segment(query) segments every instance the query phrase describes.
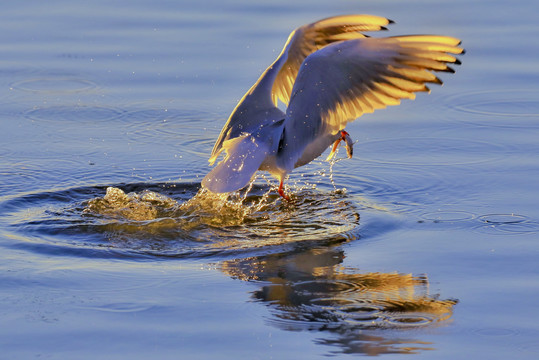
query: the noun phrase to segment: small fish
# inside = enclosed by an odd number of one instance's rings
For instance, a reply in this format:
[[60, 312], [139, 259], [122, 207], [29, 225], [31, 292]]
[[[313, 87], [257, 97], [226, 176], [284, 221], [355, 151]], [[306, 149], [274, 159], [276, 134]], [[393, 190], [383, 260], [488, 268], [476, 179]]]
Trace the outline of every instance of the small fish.
[[353, 155], [353, 142], [349, 134], [348, 133], [343, 131], [344, 135], [345, 146], [347, 153], [348, 158], [351, 159]]
[[342, 130], [339, 132], [341, 133], [341, 137], [334, 142], [332, 149], [326, 160], [327, 161], [331, 160], [334, 156], [338, 146], [341, 141], [345, 141], [345, 146], [347, 153], [348, 158], [352, 159], [353, 153], [353, 141], [350, 136], [346, 131]]

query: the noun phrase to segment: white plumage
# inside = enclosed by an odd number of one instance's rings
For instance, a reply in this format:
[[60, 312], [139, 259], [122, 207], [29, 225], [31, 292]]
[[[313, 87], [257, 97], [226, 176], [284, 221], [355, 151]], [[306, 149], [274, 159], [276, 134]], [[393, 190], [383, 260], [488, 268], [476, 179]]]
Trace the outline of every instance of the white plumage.
[[[350, 137], [344, 130], [347, 124], [362, 115], [387, 106], [399, 104], [401, 99], [414, 99], [417, 91], [429, 91], [425, 83], [442, 83], [431, 71], [455, 72], [446, 63], [461, 64], [452, 54], [462, 54], [464, 49], [459, 48], [460, 40], [452, 37], [431, 35], [419, 35], [373, 38], [365, 36], [362, 32], [382, 30], [392, 21], [382, 17], [367, 15], [346, 15], [328, 18], [300, 27], [292, 32], [279, 56], [242, 98], [230, 116], [215, 144], [209, 161], [212, 165], [224, 150], [226, 156], [203, 178], [202, 185], [212, 192], [221, 193], [236, 191], [247, 185], [257, 170], [268, 171], [280, 181], [279, 194], [288, 199], [283, 190], [283, 181], [294, 168], [304, 165], [315, 159], [333, 143], [334, 147], [330, 157], [340, 141], [345, 139], [349, 157], [352, 151]], [[278, 99], [287, 105], [286, 114], [277, 107]]]

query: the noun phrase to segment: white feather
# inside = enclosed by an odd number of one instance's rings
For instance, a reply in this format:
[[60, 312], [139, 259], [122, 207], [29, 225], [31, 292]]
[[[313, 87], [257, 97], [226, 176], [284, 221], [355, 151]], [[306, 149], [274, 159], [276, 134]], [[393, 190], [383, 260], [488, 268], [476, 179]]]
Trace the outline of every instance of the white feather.
[[[347, 15], [328, 18], [300, 27], [292, 32], [279, 56], [242, 98], [230, 116], [216, 142], [209, 160], [212, 165], [222, 152], [226, 152], [225, 158], [204, 178], [202, 185], [211, 191], [220, 193], [238, 190], [247, 184], [258, 169], [268, 171], [282, 182], [286, 175], [296, 167], [304, 165], [316, 158], [330, 145], [343, 136], [341, 132], [347, 124], [362, 115], [387, 106], [399, 104], [401, 99], [413, 99], [417, 91], [429, 91], [425, 83], [442, 83], [431, 71], [453, 71], [445, 63], [460, 63], [452, 54], [459, 54], [464, 51], [458, 47], [460, 40], [451, 37], [431, 35], [419, 35], [382, 38], [367, 38], [359, 31], [371, 31], [382, 30], [390, 21], [381, 17], [366, 15]], [[288, 105], [286, 114], [277, 108], [277, 99]], [[345, 140], [351, 156], [351, 139], [347, 134]]]

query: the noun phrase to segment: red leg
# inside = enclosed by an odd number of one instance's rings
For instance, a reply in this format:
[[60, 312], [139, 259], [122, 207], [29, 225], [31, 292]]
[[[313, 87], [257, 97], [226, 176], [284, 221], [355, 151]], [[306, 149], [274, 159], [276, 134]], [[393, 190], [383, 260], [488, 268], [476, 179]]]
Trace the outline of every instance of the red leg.
[[290, 201], [290, 197], [284, 193], [284, 187], [283, 180], [281, 180], [280, 183], [278, 191], [279, 195], [285, 199], [285, 200]]

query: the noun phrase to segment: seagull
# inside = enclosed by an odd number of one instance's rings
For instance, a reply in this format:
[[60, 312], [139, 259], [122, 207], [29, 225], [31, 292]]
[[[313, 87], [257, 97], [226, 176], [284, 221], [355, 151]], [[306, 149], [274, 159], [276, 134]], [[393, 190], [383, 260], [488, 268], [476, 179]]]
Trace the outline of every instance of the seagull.
[[[213, 148], [209, 161], [212, 166], [222, 152], [225, 156], [203, 179], [202, 186], [214, 193], [227, 193], [239, 190], [246, 186], [258, 170], [269, 172], [279, 181], [278, 194], [286, 200], [291, 200], [284, 190], [284, 181], [293, 169], [307, 164], [318, 157], [333, 144], [328, 160], [333, 156], [340, 142], [344, 141], [348, 157], [353, 157], [353, 141], [345, 129], [346, 125], [363, 114], [392, 105], [398, 105], [401, 99], [415, 99], [415, 92], [431, 92], [425, 83], [443, 84], [433, 72], [455, 72], [448, 64], [461, 64], [454, 55], [464, 53], [458, 38], [435, 35], [412, 35], [377, 38], [366, 36], [363, 32], [387, 30], [386, 26], [394, 22], [383, 17], [368, 15], [343, 15], [331, 17], [301, 26], [292, 32], [278, 57], [262, 74], [257, 81], [240, 100], [225, 124]], [[285, 112], [278, 107], [279, 101], [286, 106]]]

